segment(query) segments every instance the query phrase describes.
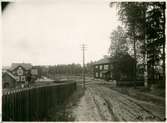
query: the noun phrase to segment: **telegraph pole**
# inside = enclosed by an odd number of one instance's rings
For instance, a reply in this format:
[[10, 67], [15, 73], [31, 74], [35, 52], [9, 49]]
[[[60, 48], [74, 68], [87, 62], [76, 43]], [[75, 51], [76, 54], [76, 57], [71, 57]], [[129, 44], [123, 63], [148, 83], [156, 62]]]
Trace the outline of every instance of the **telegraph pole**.
[[83, 87], [85, 90], [85, 48], [86, 48], [85, 44], [82, 44], [82, 48], [81, 46], [83, 54], [83, 68], [82, 72], [83, 82]]

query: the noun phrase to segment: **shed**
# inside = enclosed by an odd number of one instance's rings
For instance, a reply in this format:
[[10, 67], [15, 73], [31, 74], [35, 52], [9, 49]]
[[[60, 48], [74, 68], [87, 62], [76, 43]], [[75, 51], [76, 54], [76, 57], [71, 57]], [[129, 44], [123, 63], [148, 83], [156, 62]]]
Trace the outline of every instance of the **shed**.
[[3, 89], [4, 88], [14, 88], [16, 85], [16, 77], [14, 75], [7, 71], [3, 71], [2, 76]]

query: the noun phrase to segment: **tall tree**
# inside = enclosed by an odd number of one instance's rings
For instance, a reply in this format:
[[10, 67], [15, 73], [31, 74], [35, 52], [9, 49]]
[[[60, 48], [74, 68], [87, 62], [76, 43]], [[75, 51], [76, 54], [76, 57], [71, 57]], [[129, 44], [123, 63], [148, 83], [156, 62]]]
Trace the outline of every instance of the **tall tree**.
[[118, 13], [120, 17], [120, 19], [125, 25], [127, 29], [128, 34], [130, 38], [133, 42], [133, 46], [134, 58], [136, 62], [134, 65], [134, 84], [136, 80], [136, 70], [137, 62], [136, 47], [136, 43], [138, 39], [139, 33], [138, 33], [140, 25], [139, 24], [140, 20], [141, 21], [142, 10], [141, 12], [140, 4], [137, 2], [124, 2], [119, 4], [119, 9]]
[[[147, 41], [148, 59], [149, 74], [151, 79], [156, 79], [155, 76], [157, 71], [156, 70], [157, 67], [162, 67], [163, 71], [163, 80], [165, 83], [165, 9], [166, 7], [165, 2], [153, 2], [148, 5], [148, 8], [146, 20], [146, 29]], [[162, 65], [161, 63], [162, 60]]]
[[[137, 61], [138, 56], [137, 51], [137, 42], [143, 43], [141, 48], [140, 46], [140, 50], [143, 55], [143, 62], [145, 66], [145, 72], [147, 76], [147, 69], [150, 72], [148, 73], [150, 77], [148, 78], [154, 79], [154, 75], [156, 72], [156, 65], [160, 66], [161, 64], [161, 59], [163, 62], [162, 61], [163, 75], [163, 80], [165, 80], [165, 11], [166, 5], [165, 7], [165, 2], [125, 2], [121, 3], [117, 3], [118, 11], [119, 16], [121, 21], [126, 25], [128, 34], [131, 39], [133, 40], [133, 45], [134, 57]], [[145, 78], [145, 83], [146, 87], [148, 85], [147, 81], [147, 77], [146, 75]], [[135, 73], [134, 78], [136, 78], [136, 74]], [[113, 3], [110, 4], [113, 5]], [[136, 67], [133, 68], [136, 69]]]
[[111, 41], [109, 49], [109, 52], [110, 56], [117, 56], [117, 54], [121, 52], [124, 53], [128, 51], [127, 42], [127, 37], [125, 32], [121, 26], [118, 26], [116, 30], [114, 30], [111, 34], [111, 38], [110, 36]]
[[111, 34], [111, 38], [110, 36], [111, 41], [109, 49], [109, 53], [111, 57], [111, 63], [113, 67], [112, 71], [113, 75], [113, 78], [117, 80], [124, 79], [132, 80], [133, 79], [134, 67], [135, 60], [129, 55], [128, 50], [129, 52], [128, 46], [129, 42], [128, 44], [129, 38], [128, 40], [127, 35], [123, 28], [120, 26], [118, 26], [116, 30], [114, 30]]

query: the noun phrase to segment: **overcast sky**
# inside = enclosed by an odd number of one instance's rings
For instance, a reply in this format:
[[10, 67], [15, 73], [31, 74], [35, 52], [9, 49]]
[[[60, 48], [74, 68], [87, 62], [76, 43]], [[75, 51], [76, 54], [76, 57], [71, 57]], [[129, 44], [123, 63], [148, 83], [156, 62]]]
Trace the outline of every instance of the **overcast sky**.
[[43, 3], [39, 2], [19, 2], [11, 4], [7, 7], [3, 13], [2, 18], [2, 26], [3, 42], [2, 65], [9, 65], [13, 62], [19, 62], [31, 63], [35, 65], [48, 65], [61, 64], [82, 63], [82, 59], [81, 44], [83, 43], [87, 44], [86, 57], [86, 62], [94, 61], [103, 58], [104, 55], [107, 55], [110, 42], [110, 35], [113, 30], [120, 24], [116, 15], [116, 9], [114, 6], [113, 8], [109, 7], [109, 1], [93, 0], [90, 2], [87, 0], [71, 0], [70, 2], [57, 0], [57, 2], [47, 2]]

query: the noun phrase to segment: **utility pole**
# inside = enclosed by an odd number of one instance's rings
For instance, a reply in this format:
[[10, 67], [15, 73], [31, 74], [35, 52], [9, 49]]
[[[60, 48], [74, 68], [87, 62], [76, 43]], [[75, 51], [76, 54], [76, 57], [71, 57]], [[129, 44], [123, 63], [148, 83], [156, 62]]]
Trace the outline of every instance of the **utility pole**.
[[83, 82], [83, 87], [85, 90], [85, 53], [86, 45], [84, 44], [82, 44], [81, 49], [82, 47], [83, 57], [83, 68], [82, 72]]

